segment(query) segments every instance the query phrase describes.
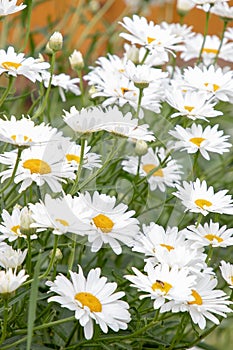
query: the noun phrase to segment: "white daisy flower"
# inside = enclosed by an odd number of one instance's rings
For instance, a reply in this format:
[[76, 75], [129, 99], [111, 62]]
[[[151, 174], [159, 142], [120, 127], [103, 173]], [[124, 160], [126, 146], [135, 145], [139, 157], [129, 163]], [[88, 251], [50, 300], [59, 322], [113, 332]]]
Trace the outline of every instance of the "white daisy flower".
[[162, 71], [161, 69], [153, 68], [145, 64], [139, 65], [136, 66], [132, 61], [127, 61], [126, 65], [125, 66], [125, 70], [123, 73], [129, 80], [133, 81], [136, 86], [140, 88], [141, 86], [145, 85], [145, 87], [147, 87], [152, 83], [164, 78], [168, 77], [168, 73]]
[[87, 192], [79, 196], [86, 208], [85, 210], [91, 210], [88, 221], [87, 218], [84, 222], [88, 224], [88, 228], [86, 229], [86, 233], [88, 236], [88, 240], [91, 244], [91, 252], [98, 252], [104, 244], [109, 244], [115, 253], [118, 255], [122, 253], [122, 248], [120, 242], [127, 246], [132, 246], [135, 238], [139, 231], [139, 223], [137, 219], [131, 217], [136, 213], [133, 211], [128, 211], [128, 206], [122, 203], [116, 205], [116, 197], [98, 193], [96, 190], [92, 196]]
[[214, 189], [211, 185], [208, 189], [206, 181], [201, 181], [197, 178], [195, 182], [190, 181], [189, 183], [185, 181], [183, 183], [183, 187], [176, 185], [178, 191], [172, 194], [181, 199], [182, 203], [186, 208], [185, 211], [188, 211], [196, 213], [200, 213], [205, 216], [210, 212], [233, 215], [233, 201], [231, 196], [225, 194], [229, 191], [224, 190], [214, 193]]
[[[66, 143], [62, 142], [62, 146], [65, 154], [65, 161], [72, 166], [76, 170], [79, 168], [81, 152], [81, 146], [77, 144], [74, 142], [69, 141]], [[95, 153], [89, 152], [91, 150], [91, 146], [87, 146], [87, 141], [85, 141], [83, 160], [82, 166], [83, 168], [91, 170], [96, 167], [100, 168], [102, 166], [101, 163], [101, 156]]]
[[214, 106], [218, 103], [212, 99], [208, 99], [208, 96], [204, 93], [200, 91], [193, 91], [187, 90], [189, 91], [184, 92], [176, 88], [172, 88], [174, 89], [169, 89], [166, 95], [166, 102], [174, 108], [180, 111], [174, 113], [169, 117], [174, 118], [179, 116], [186, 117], [193, 120], [200, 119], [205, 120], [209, 120], [206, 118], [211, 118], [216, 117], [224, 114], [220, 111], [214, 110]]
[[10, 268], [5, 271], [0, 271], [0, 294], [8, 294], [13, 292], [19, 288], [26, 280], [29, 276], [30, 275], [25, 275], [25, 270], [20, 270], [18, 274], [18, 276], [16, 271], [15, 269], [13, 273], [13, 270]]
[[[171, 34], [172, 34], [180, 38], [182, 38], [182, 41], [185, 40], [192, 38], [195, 34], [192, 30], [193, 27], [185, 24], [175, 23], [168, 23], [164, 21], [160, 23], [160, 24], [162, 28], [171, 32]], [[176, 47], [177, 49], [177, 46]], [[180, 46], [179, 47], [180, 49]]]
[[212, 276], [207, 274], [203, 274], [203, 276], [199, 276], [196, 281], [194, 286], [193, 286], [191, 295], [188, 302], [180, 304], [171, 302], [166, 304], [164, 308], [161, 312], [165, 312], [169, 311], [176, 312], [183, 312], [187, 311], [190, 315], [194, 324], [197, 324], [203, 330], [206, 326], [206, 319], [218, 325], [220, 322], [215, 315], [218, 315], [222, 317], [226, 317], [226, 313], [233, 311], [228, 307], [232, 302], [227, 300], [229, 297], [222, 290], [218, 290], [214, 289], [217, 284], [217, 279]]
[[18, 5], [16, 5], [18, 0], [0, 0], [0, 17], [3, 16], [7, 16], [7, 15], [15, 13], [24, 9], [24, 8], [28, 6], [22, 3]]
[[45, 283], [50, 287], [50, 292], [55, 292], [59, 296], [53, 296], [48, 299], [48, 302], [57, 302], [63, 307], [75, 312], [75, 318], [79, 321], [81, 326], [84, 327], [84, 334], [86, 339], [91, 339], [94, 333], [93, 326], [93, 321], [100, 326], [101, 330], [105, 333], [107, 333], [109, 328], [116, 332], [117, 332], [121, 329], [125, 330], [131, 319], [129, 312], [128, 313], [129, 306], [127, 302], [120, 300], [125, 294], [124, 292], [116, 292], [117, 285], [115, 282], [111, 283], [107, 282], [107, 277], [100, 277], [101, 272], [100, 268], [90, 270], [86, 278], [83, 274], [82, 268], [79, 265], [79, 271], [78, 273], [70, 271], [71, 281], [61, 274], [57, 276], [54, 282], [49, 281]]
[[65, 111], [64, 121], [77, 133], [90, 133], [99, 131], [104, 130], [106, 131], [122, 137], [126, 137], [130, 139], [137, 140], [151, 141], [156, 140], [151, 131], [148, 131], [148, 124], [138, 125], [138, 120], [132, 118], [132, 114], [129, 112], [125, 115], [121, 112], [117, 106], [109, 107], [104, 110], [98, 107], [96, 107], [89, 109], [83, 109], [79, 112], [74, 106], [72, 106], [70, 112]]
[[222, 276], [224, 279], [228, 284], [230, 288], [233, 288], [233, 265], [229, 263], [224, 262], [226, 261], [221, 261], [220, 269]]
[[64, 195], [60, 198], [52, 198], [50, 195], [46, 194], [44, 201], [40, 201], [40, 203], [33, 204], [29, 204], [30, 209], [32, 213], [32, 217], [34, 221], [30, 226], [37, 229], [39, 231], [43, 231], [48, 229], [52, 229], [54, 234], [61, 235], [67, 233], [74, 233], [80, 235], [85, 235], [87, 227], [89, 226], [82, 222], [90, 215], [91, 210], [86, 207], [83, 202], [80, 198], [69, 195]]
[[[59, 88], [59, 93], [63, 102], [67, 101], [66, 100], [66, 99], [64, 91], [67, 92], [71, 92], [75, 95], [78, 96], [82, 93], [77, 85], [80, 81], [80, 79], [78, 78], [71, 78], [69, 75], [62, 73], [61, 74], [52, 76], [52, 80], [51, 85]], [[47, 89], [49, 84], [50, 78], [51, 76], [49, 72], [43, 72], [42, 76], [44, 85]]]
[[233, 228], [228, 229], [226, 225], [220, 227], [219, 223], [215, 223], [210, 220], [210, 223], [204, 223], [204, 225], [199, 224], [197, 227], [195, 225], [191, 225], [182, 231], [185, 236], [189, 239], [189, 241], [193, 242], [192, 246], [196, 248], [200, 248], [206, 246], [221, 247], [233, 246]]
[[[47, 183], [50, 188], [53, 192], [60, 192], [62, 189], [61, 182], [66, 182], [65, 179], [75, 179], [75, 175], [73, 167], [70, 164], [64, 163], [64, 154], [61, 149], [60, 150], [56, 144], [51, 144], [44, 146], [33, 146], [29, 149], [23, 150], [14, 181], [16, 184], [22, 182], [19, 192], [23, 191], [27, 188], [34, 182], [39, 186]], [[0, 160], [2, 164], [10, 165], [8, 169], [1, 172], [0, 174], [2, 183], [6, 179], [12, 176], [12, 174], [16, 160], [16, 152], [6, 152], [0, 156]]]
[[1, 246], [0, 244], [0, 266], [1, 266], [6, 269], [12, 268], [13, 269], [17, 269], [18, 266], [22, 265], [27, 253], [27, 249], [23, 251], [19, 250], [21, 249], [15, 250], [10, 246], [6, 244], [2, 244]]
[[222, 3], [229, 0], [192, 0], [192, 2], [196, 4], [199, 9], [203, 9], [206, 12], [208, 12], [211, 8], [213, 5], [220, 3]]
[[149, 53], [147, 53], [147, 49], [144, 47], [137, 47], [136, 45], [132, 44], [125, 43], [124, 46], [124, 51], [125, 49], [124, 55], [124, 59], [125, 57], [126, 61], [130, 60], [136, 64], [141, 64], [143, 61], [145, 65], [150, 66], [160, 66], [167, 62], [167, 53], [165, 52], [158, 55], [157, 53], [153, 51], [149, 51]]
[[[220, 38], [215, 35], [211, 36], [207, 34], [204, 47], [201, 54], [202, 60], [205, 66], [207, 66], [214, 63], [215, 58], [217, 54], [219, 56], [217, 57], [226, 61], [232, 61], [232, 55], [233, 43], [227, 43], [227, 39], [224, 37], [220, 51], [218, 52], [220, 45]], [[180, 56], [184, 61], [187, 61], [194, 58], [198, 58], [203, 41], [203, 35], [199, 33], [193, 37], [189, 39], [185, 40], [184, 45], [181, 50], [182, 52]]]
[[30, 146], [36, 144], [47, 144], [52, 141], [55, 142], [55, 140], [63, 142], [62, 141], [66, 139], [63, 137], [61, 132], [58, 132], [57, 128], [52, 128], [51, 126], [44, 123], [37, 125], [31, 120], [29, 116], [27, 117], [22, 116], [22, 118], [18, 120], [12, 115], [8, 120], [5, 116], [5, 119], [0, 119], [0, 141], [13, 144], [19, 146]]
[[[181, 171], [182, 165], [177, 164], [176, 160], [172, 159], [171, 156], [168, 157], [165, 164], [163, 166], [159, 165], [166, 159], [167, 155], [165, 149], [161, 147], [154, 150], [152, 148], [148, 148], [148, 152], [144, 155], [141, 158], [139, 171], [139, 175], [142, 177], [148, 176], [148, 181], [151, 191], [158, 189], [164, 193], [166, 189], [166, 186], [170, 187], [174, 187], [180, 182], [182, 173]], [[138, 167], [139, 157], [129, 156], [122, 163], [123, 170], [131, 174], [137, 175]], [[152, 173], [151, 173], [154, 168], [156, 170]]]
[[181, 149], [181, 151], [186, 151], [190, 154], [200, 151], [200, 153], [206, 160], [210, 160], [209, 152], [221, 154], [225, 152], [229, 152], [231, 145], [229, 142], [225, 142], [231, 137], [227, 135], [223, 135], [223, 131], [217, 129], [219, 125], [215, 125], [214, 127], [208, 126], [203, 130], [201, 125], [192, 124], [191, 128], [184, 128], [178, 125], [176, 126], [174, 130], [169, 131], [168, 133], [180, 141], [174, 142], [174, 149]]
[[[146, 47], [150, 50], [155, 50], [158, 54], [166, 52], [172, 52], [172, 50], [176, 50], [176, 44], [180, 43], [182, 39], [179, 37], [170, 33], [171, 32], [163, 28], [159, 25], [155, 25], [153, 21], [148, 22], [146, 18], [137, 16], [138, 15], [133, 15], [132, 19], [128, 17], [124, 17], [123, 20], [124, 21], [119, 23], [127, 30], [132, 34], [125, 33], [121, 33], [120, 36], [129, 41], [133, 44], [138, 44]], [[168, 55], [167, 60], [168, 62]]]
[[229, 6], [229, 4], [225, 1], [223, 2], [218, 2], [211, 8], [210, 12], [220, 17], [225, 20], [233, 20], [233, 6]]
[[[2, 214], [2, 221], [0, 225], [0, 241], [6, 240], [6, 239], [10, 242], [14, 241], [20, 237], [27, 238], [27, 236], [24, 231], [24, 227], [22, 227], [22, 219], [25, 215], [25, 211], [29, 211], [27, 207], [23, 207], [21, 210], [17, 205], [13, 209], [11, 215], [7, 210], [3, 209]], [[30, 238], [31, 240], [37, 238], [37, 235], [32, 233], [31, 231]]]
[[146, 294], [140, 296], [139, 298], [141, 299], [149, 297], [154, 301], [153, 305], [154, 309], [158, 309], [162, 307], [167, 300], [173, 300], [176, 302], [184, 302], [189, 300], [191, 293], [191, 289], [197, 276], [188, 276], [189, 272], [187, 269], [179, 269], [175, 266], [170, 268], [170, 266], [165, 264], [162, 265], [160, 264], [154, 267], [149, 261], [147, 265], [146, 275], [140, 272], [137, 268], [133, 267], [132, 269], [135, 275], [129, 275], [123, 276], [131, 282], [132, 282], [131, 286]]
[[233, 71], [229, 70], [225, 72], [222, 68], [219, 67], [215, 68], [212, 64], [208, 68], [204, 66], [201, 68], [196, 66], [193, 68], [189, 67], [184, 70], [183, 79], [181, 83], [182, 87], [188, 89], [194, 89], [202, 92], [203, 93], [207, 93], [209, 98], [214, 96], [218, 100], [229, 102], [233, 101]]
[[0, 74], [6, 73], [9, 75], [16, 77], [19, 75], [23, 75], [24, 76], [33, 82], [42, 81], [41, 73], [50, 67], [50, 64], [46, 62], [39, 62], [35, 59], [31, 57], [25, 58], [23, 53], [17, 54], [11, 45], [6, 51], [2, 49], [0, 51]]

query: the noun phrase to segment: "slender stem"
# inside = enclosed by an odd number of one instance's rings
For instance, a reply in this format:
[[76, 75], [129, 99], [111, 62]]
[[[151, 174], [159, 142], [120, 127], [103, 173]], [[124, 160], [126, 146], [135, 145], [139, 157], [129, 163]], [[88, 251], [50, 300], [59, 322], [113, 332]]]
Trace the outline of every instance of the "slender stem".
[[171, 343], [169, 348], [167, 349], [170, 350], [174, 349], [177, 342], [179, 342], [184, 332], [184, 330], [186, 326], [186, 322], [188, 314], [186, 313], [185, 312], [182, 316], [181, 321], [178, 326], [177, 329], [176, 333]]
[[49, 96], [51, 90], [53, 75], [55, 63], [55, 58], [56, 54], [54, 53], [53, 52], [51, 58], [50, 75], [51, 73], [50, 77], [46, 93], [45, 94], [42, 104], [41, 104], [32, 118], [33, 119], [35, 119], [41, 115], [45, 109], [47, 105]]
[[137, 119], [139, 116], [141, 105], [141, 103], [143, 95], [143, 88], [139, 88], [139, 93], [138, 102], [136, 114], [137, 115], [135, 115]]
[[200, 212], [197, 220], [197, 221], [195, 225], [195, 228], [199, 228], [198, 227], [202, 220], [203, 216]]
[[32, 16], [31, 17], [32, 11], [32, 6], [33, 0], [29, 0], [27, 3], [27, 13], [26, 20], [27, 18], [26, 27], [26, 32], [24, 36], [24, 42], [22, 46], [20, 51], [22, 51], [26, 48], [28, 41], [30, 33], [31, 18]]
[[144, 56], [141, 62], [140, 63], [142, 66], [144, 64], [146, 59], [148, 56], [150, 52], [150, 51], [148, 48], [147, 51], [146, 51]]
[[4, 305], [3, 320], [2, 333], [0, 341], [0, 343], [1, 345], [4, 341], [6, 337], [7, 333], [7, 329], [8, 315], [8, 297], [5, 297], [4, 300]]
[[206, 18], [204, 32], [203, 40], [201, 48], [199, 54], [197, 62], [197, 65], [201, 62], [202, 58], [202, 53], [205, 45], [207, 33], [208, 33], [209, 22], [210, 14], [210, 10], [212, 6], [211, 4], [210, 7], [208, 11], [206, 13]]
[[72, 235], [73, 243], [72, 241], [71, 251], [69, 256], [68, 265], [68, 276], [69, 274], [70, 269], [72, 272], [75, 257], [76, 245], [76, 238], [77, 238], [76, 234], [74, 234]]
[[1, 41], [1, 48], [4, 48], [6, 44], [6, 40], [8, 36], [8, 32], [9, 22], [8, 16], [3, 16], [5, 17], [1, 17], [2, 26]]
[[31, 265], [32, 267], [31, 262], [32, 255], [31, 242], [30, 234], [31, 233], [27, 234], [27, 242], [28, 248], [27, 255], [27, 259], [26, 263], [27, 269], [28, 274], [31, 275]]
[[211, 245], [210, 244], [208, 254], [206, 258], [206, 264], [208, 265], [210, 263], [213, 253], [213, 246]]
[[14, 80], [14, 77], [13, 76], [9, 76], [8, 85], [2, 96], [0, 100], [0, 108], [4, 102], [9, 94], [11, 90]]
[[197, 172], [198, 168], [198, 164], [199, 150], [195, 153], [194, 158], [192, 171], [192, 175], [193, 173], [197, 178], [198, 174], [198, 170]]
[[223, 29], [222, 31], [220, 43], [218, 49], [218, 50], [214, 59], [213, 65], [214, 64], [216, 64], [218, 59], [218, 57], [220, 53], [220, 51], [222, 47], [225, 33], [228, 23], [228, 19], [224, 19]]
[[85, 94], [83, 82], [82, 72], [79, 68], [77, 71], [78, 76], [80, 80], [79, 84], [81, 93], [81, 97], [82, 107], [84, 107], [84, 100]]
[[14, 179], [15, 175], [17, 171], [18, 166], [20, 159], [21, 154], [22, 152], [22, 148], [19, 147], [18, 150], [16, 161], [14, 166], [12, 174], [10, 179], [7, 183], [2, 189], [1, 187], [0, 193], [2, 193], [10, 186]]
[[84, 158], [85, 144], [85, 138], [82, 137], [81, 140], [81, 144], [80, 159], [78, 168], [75, 181], [74, 182], [70, 192], [72, 196], [75, 192], [76, 194], [78, 184], [82, 169], [83, 162]]

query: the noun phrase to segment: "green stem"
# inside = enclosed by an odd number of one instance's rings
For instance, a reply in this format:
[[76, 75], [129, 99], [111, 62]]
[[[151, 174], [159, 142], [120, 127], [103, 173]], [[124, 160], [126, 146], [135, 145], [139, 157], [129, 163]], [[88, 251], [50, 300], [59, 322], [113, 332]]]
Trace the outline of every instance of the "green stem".
[[6, 42], [7, 36], [8, 38], [8, 33], [9, 21], [8, 16], [4, 16], [4, 18], [2, 17], [0, 18], [2, 23], [2, 27], [1, 40], [1, 48], [5, 48]]
[[181, 319], [181, 321], [178, 326], [177, 329], [176, 333], [168, 349], [169, 350], [173, 350], [175, 347], [176, 343], [178, 343], [182, 337], [182, 336], [184, 332], [184, 330], [186, 326], [186, 322], [188, 315], [187, 313], [184, 313]]
[[210, 7], [208, 11], [206, 13], [206, 18], [204, 32], [203, 40], [201, 48], [199, 54], [197, 61], [197, 65], [201, 62], [202, 58], [202, 54], [206, 40], [206, 38], [208, 31], [209, 23], [210, 13], [211, 7], [214, 5], [210, 5]]
[[8, 297], [6, 297], [8, 296], [4, 297], [4, 305], [3, 320], [2, 333], [0, 341], [0, 343], [1, 345], [4, 341], [6, 337], [7, 333], [8, 314]]
[[142, 66], [144, 64], [146, 59], [148, 56], [150, 52], [150, 51], [148, 48], [141, 62], [140, 63]]
[[69, 271], [72, 271], [75, 257], [76, 245], [76, 238], [77, 238], [76, 234], [74, 234], [72, 235], [73, 243], [72, 241], [71, 251], [69, 256], [68, 265], [68, 274], [69, 276]]
[[26, 48], [28, 41], [30, 33], [30, 26], [31, 22], [32, 6], [33, 0], [28, 0], [27, 5], [27, 13], [26, 20], [27, 18], [26, 27], [26, 32], [24, 36], [24, 41], [23, 45], [20, 50], [21, 51], [22, 51]]
[[222, 47], [225, 33], [228, 23], [229, 22], [228, 19], [224, 19], [223, 29], [222, 31], [221, 38], [217, 53], [214, 59], [213, 65], [214, 64], [216, 64], [218, 59], [218, 57], [220, 53], [220, 51]]
[[82, 137], [81, 140], [81, 144], [80, 159], [78, 169], [76, 174], [76, 178], [70, 191], [71, 196], [72, 195], [76, 193], [78, 184], [79, 183], [79, 179], [81, 174], [84, 157], [85, 145], [85, 138]]
[[198, 168], [198, 164], [199, 150], [195, 153], [194, 158], [192, 172], [192, 173], [196, 178], [198, 175], [198, 170], [197, 172]]
[[143, 95], [143, 88], [139, 88], [139, 93], [138, 102], [136, 114], [137, 115], [135, 115], [137, 119], [139, 116], [141, 105], [141, 103]]
[[0, 193], [2, 193], [10, 186], [14, 179], [18, 166], [20, 159], [21, 154], [22, 152], [22, 148], [18, 148], [18, 151], [16, 160], [13, 170], [10, 180], [7, 183], [2, 189], [1, 187]]
[[213, 254], [213, 246], [211, 245], [210, 244], [208, 254], [206, 260], [206, 261], [207, 266], [210, 262]]
[[82, 107], [84, 107], [85, 103], [84, 105], [84, 100], [85, 94], [83, 81], [82, 72], [79, 68], [77, 71], [78, 76], [80, 80], [79, 84], [81, 93], [81, 94], [80, 98], [81, 96]]
[[0, 100], [0, 108], [4, 102], [9, 94], [11, 90], [14, 80], [14, 77], [13, 76], [9, 76], [8, 86], [7, 87], [2, 96]]
[[53, 76], [55, 63], [55, 58], [56, 54], [53, 52], [51, 57], [50, 76], [49, 82], [44, 98], [41, 105], [39, 107], [36, 112], [32, 118], [33, 119], [35, 119], [41, 115], [45, 109], [47, 105], [49, 96], [51, 89]]
[[26, 263], [27, 269], [28, 274], [31, 275], [31, 260], [32, 256], [31, 241], [30, 234], [31, 233], [27, 234], [27, 242], [28, 248], [27, 255], [27, 259]]
[[199, 213], [197, 221], [195, 225], [195, 228], [199, 228], [198, 227], [202, 220], [203, 216], [201, 213]]

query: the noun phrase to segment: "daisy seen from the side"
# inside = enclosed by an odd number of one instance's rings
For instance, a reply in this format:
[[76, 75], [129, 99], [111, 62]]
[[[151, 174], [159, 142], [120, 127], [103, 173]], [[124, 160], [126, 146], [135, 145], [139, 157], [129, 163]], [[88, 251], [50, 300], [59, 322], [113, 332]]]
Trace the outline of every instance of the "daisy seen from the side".
[[233, 264], [230, 264], [230, 263], [223, 260], [221, 262], [220, 268], [221, 274], [224, 280], [226, 281], [230, 288], [233, 288]]
[[17, 3], [18, 0], [0, 0], [0, 19], [3, 16], [7, 16], [7, 15], [15, 13], [20, 11], [24, 9], [27, 5], [25, 5], [22, 3], [21, 2], [18, 6]]
[[17, 275], [17, 271], [14, 269], [10, 268], [5, 271], [4, 270], [0, 271], [0, 294], [9, 294], [15, 291], [16, 290], [25, 282], [29, 275], [24, 274], [27, 272], [24, 270], [20, 270]]
[[116, 292], [117, 284], [108, 282], [106, 277], [101, 276], [101, 269], [98, 268], [90, 270], [86, 278], [84, 275], [80, 265], [78, 273], [70, 271], [71, 280], [67, 279], [64, 275], [61, 274], [57, 276], [54, 282], [49, 281], [45, 284], [50, 287], [50, 291], [55, 293], [58, 295], [52, 296], [48, 299], [48, 302], [57, 302], [63, 307], [75, 312], [75, 317], [84, 329], [84, 334], [86, 339], [90, 339], [93, 337], [94, 329], [94, 322], [100, 326], [101, 330], [105, 333], [107, 333], [109, 328], [116, 332], [117, 332], [121, 329], [126, 330], [131, 319], [129, 311], [128, 312], [129, 306], [127, 302], [120, 300], [125, 294], [124, 292]]

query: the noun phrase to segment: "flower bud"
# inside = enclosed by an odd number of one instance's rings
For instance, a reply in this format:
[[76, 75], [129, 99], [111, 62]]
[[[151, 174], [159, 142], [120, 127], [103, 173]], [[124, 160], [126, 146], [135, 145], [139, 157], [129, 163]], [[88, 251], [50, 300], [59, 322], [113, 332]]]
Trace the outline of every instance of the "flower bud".
[[146, 154], [148, 150], [148, 146], [146, 142], [143, 140], [137, 140], [136, 142], [135, 151], [137, 155], [142, 156]]
[[93, 93], [94, 95], [97, 91], [94, 85], [92, 86], [91, 87], [88, 92], [89, 93], [89, 97], [91, 98], [95, 98], [93, 96]]
[[21, 233], [26, 235], [30, 235], [34, 233], [35, 233], [35, 229], [30, 227], [31, 224], [35, 222], [34, 221], [32, 217], [32, 212], [26, 207], [25, 207], [21, 210], [20, 217], [20, 231]]
[[139, 62], [139, 49], [134, 45], [133, 45], [129, 47], [126, 53], [127, 59], [132, 61], [134, 64], [138, 64]]
[[52, 51], [49, 45], [49, 41], [46, 45], [45, 49], [45, 53], [48, 55], [52, 55], [53, 53], [53, 49]]
[[[62, 251], [58, 248], [56, 248], [55, 259], [55, 261], [58, 261], [62, 259], [63, 257]], [[49, 255], [50, 260], [53, 254], [53, 250], [52, 249]]]
[[61, 33], [59, 32], [54, 32], [54, 34], [50, 37], [49, 42], [49, 48], [54, 52], [60, 51], [62, 49], [63, 43], [63, 37]]
[[82, 53], [80, 51], [74, 50], [72, 54], [71, 54], [69, 58], [70, 64], [72, 69], [76, 71], [76, 70], [80, 70], [84, 68], [84, 63]]
[[195, 5], [192, 1], [188, 0], [177, 0], [177, 12], [182, 16], [183, 14], [183, 16], [195, 6]]

